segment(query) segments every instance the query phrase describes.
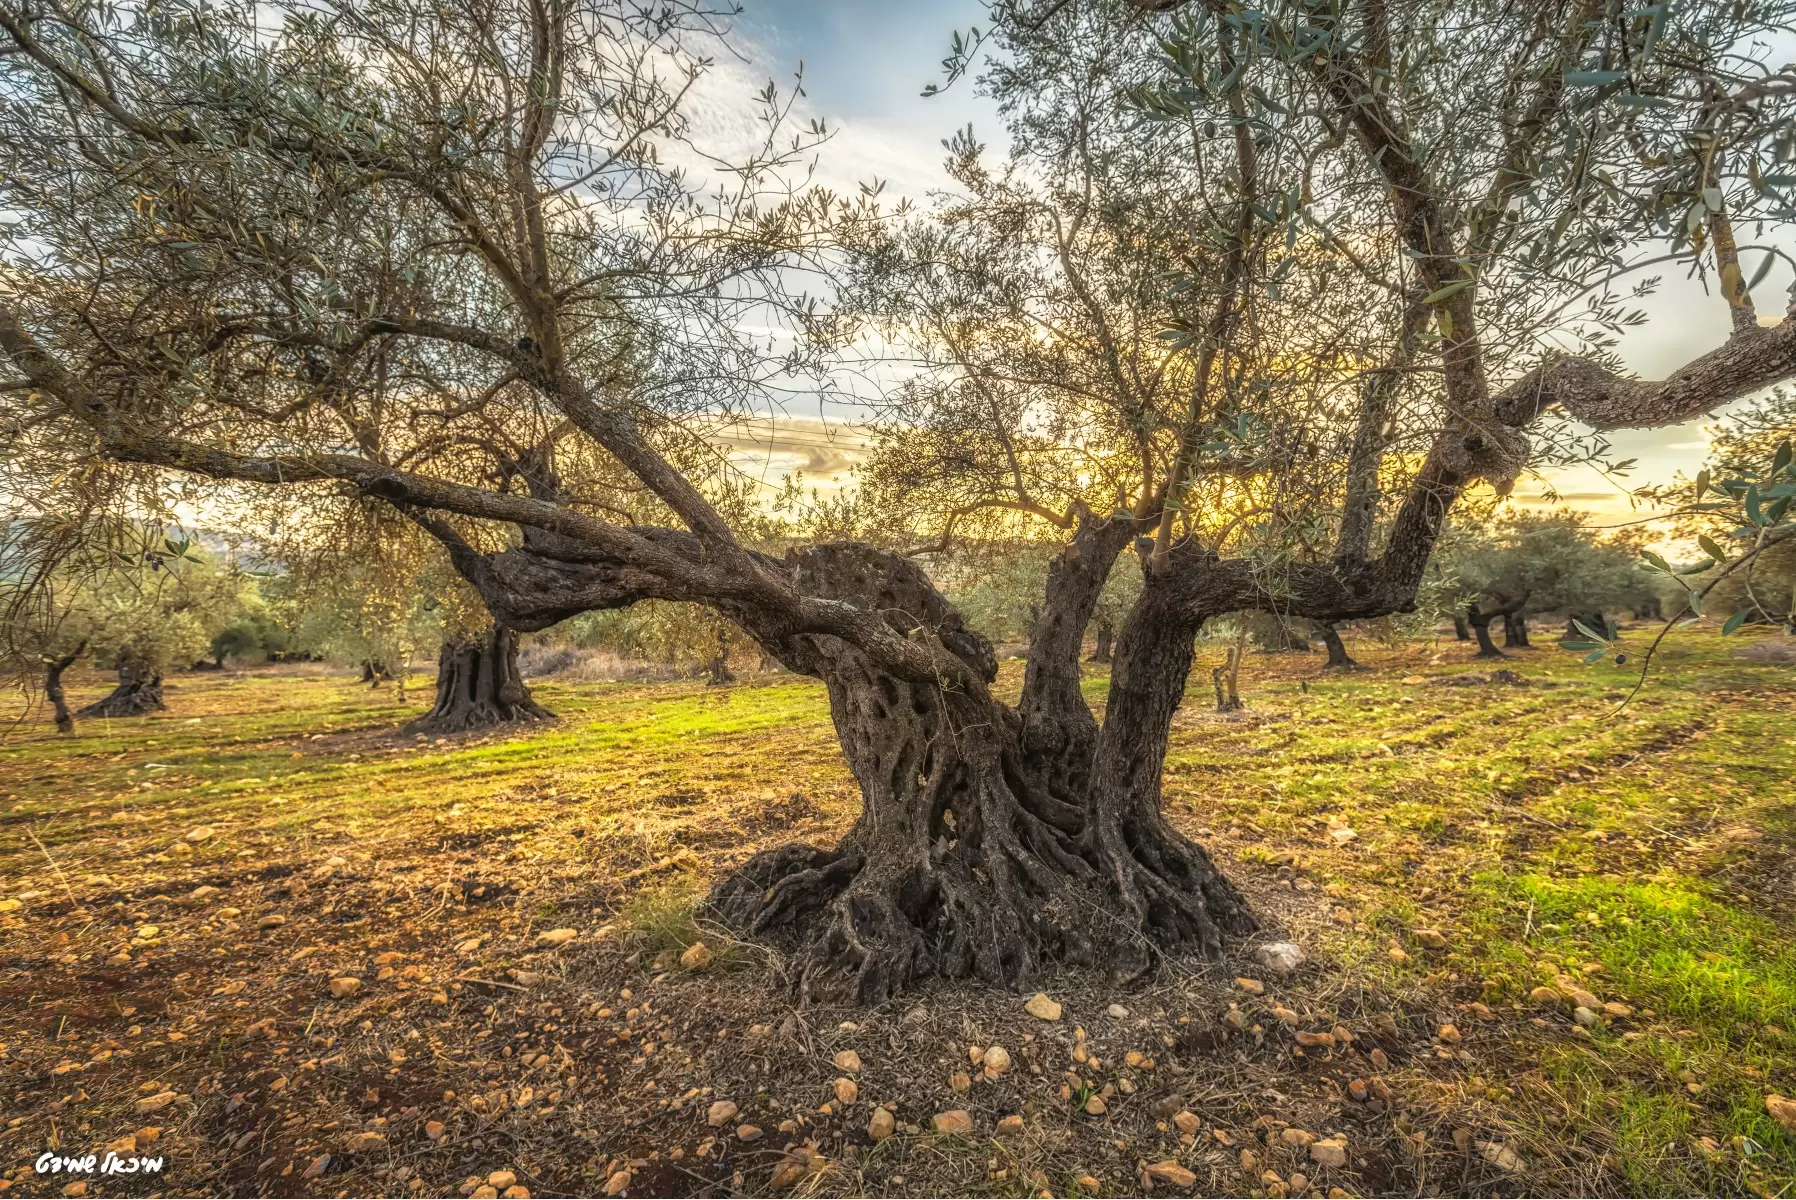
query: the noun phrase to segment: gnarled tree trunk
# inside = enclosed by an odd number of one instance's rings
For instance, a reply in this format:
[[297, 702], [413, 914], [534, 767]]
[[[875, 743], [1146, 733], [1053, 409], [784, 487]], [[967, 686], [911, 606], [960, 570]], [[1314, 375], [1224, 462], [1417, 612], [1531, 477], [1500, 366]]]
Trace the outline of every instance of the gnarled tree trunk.
[[1333, 622], [1317, 622], [1318, 629], [1327, 651], [1328, 657], [1323, 669], [1348, 670], [1355, 669], [1358, 665], [1347, 652], [1338, 630]]
[[62, 682], [63, 672], [76, 661], [86, 648], [87, 643], [84, 639], [73, 651], [62, 657], [45, 659], [45, 694], [53, 709], [55, 724], [59, 733], [68, 734], [74, 732], [74, 722], [67, 704]]
[[385, 661], [369, 659], [363, 660], [361, 682], [369, 684], [372, 688], [378, 688], [381, 683], [392, 678]]
[[1459, 613], [1453, 613], [1452, 618], [1456, 640], [1462, 642], [1472, 640], [1471, 631], [1465, 616]]
[[496, 623], [479, 637], [465, 637], [444, 643], [440, 652], [435, 704], [430, 712], [406, 727], [416, 732], [449, 733], [510, 723], [553, 719], [553, 714], [536, 703], [519, 675], [517, 661], [517, 636], [515, 631]]
[[1468, 607], [1466, 616], [1477, 638], [1479, 649], [1476, 658], [1506, 657], [1491, 639], [1489, 628], [1492, 621], [1500, 617], [1507, 621], [1514, 614], [1518, 612], [1527, 601], [1527, 593], [1516, 598], [1503, 600], [1495, 608], [1486, 608], [1479, 602], [1475, 601]]
[[163, 696], [163, 680], [160, 674], [135, 661], [127, 660], [119, 663], [117, 669], [119, 683], [109, 695], [79, 711], [76, 715], [86, 718], [103, 717], [107, 718], [139, 716], [167, 708]]
[[[1046, 603], [1034, 625], [1023, 698], [1011, 709], [975, 685], [949, 686], [884, 670], [861, 648], [833, 637], [796, 637], [780, 647], [787, 665], [826, 681], [835, 728], [863, 795], [863, 814], [832, 849], [799, 844], [761, 853], [714, 888], [710, 906], [731, 928], [779, 943], [791, 954], [801, 992], [875, 1003], [932, 974], [1018, 984], [1048, 962], [1103, 965], [1120, 977], [1135, 977], [1160, 953], [1181, 948], [1217, 951], [1224, 933], [1254, 926], [1239, 895], [1202, 852], [1160, 816], [1158, 788], [1166, 737], [1191, 664], [1197, 620], [1185, 613], [1169, 623], [1136, 613], [1118, 637], [1109, 714], [1101, 734], [1077, 689], [1080, 647], [1095, 598], [1128, 531], [1091, 521], [1050, 569]], [[799, 590], [875, 611], [907, 638], [937, 640], [978, 679], [994, 680], [997, 665], [989, 642], [968, 630], [914, 563], [868, 547], [842, 544], [796, 552]]]
[[1528, 637], [1527, 620], [1526, 615], [1518, 611], [1504, 616], [1504, 648], [1509, 649], [1527, 649], [1531, 647]]

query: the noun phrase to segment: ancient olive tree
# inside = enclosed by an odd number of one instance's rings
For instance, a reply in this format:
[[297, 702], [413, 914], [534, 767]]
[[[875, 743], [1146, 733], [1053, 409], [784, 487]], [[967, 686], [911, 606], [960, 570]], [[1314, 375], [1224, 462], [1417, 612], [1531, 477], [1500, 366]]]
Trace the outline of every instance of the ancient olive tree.
[[1529, 648], [1528, 618], [1554, 612], [1596, 630], [1608, 630], [1612, 614], [1650, 606], [1658, 591], [1637, 547], [1627, 537], [1607, 536], [1591, 528], [1585, 514], [1563, 510], [1544, 513], [1512, 513], [1494, 524], [1484, 537], [1453, 548], [1451, 564], [1469, 599], [1469, 619], [1480, 642], [1480, 657], [1502, 656], [1489, 634], [1490, 619], [1501, 614], [1505, 621], [1504, 649]]
[[[1237, 891], [1161, 811], [1161, 762], [1201, 625], [1243, 608], [1332, 621], [1405, 610], [1452, 503], [1481, 478], [1505, 484], [1530, 461], [1528, 430], [1557, 413], [1603, 428], [1671, 422], [1796, 371], [1796, 323], [1760, 328], [1732, 229], [1780, 209], [1785, 87], [1739, 46], [1783, 11], [1696, 5], [1639, 15], [1590, 3], [1275, 4], [1155, 13], [1100, 0], [1000, 7], [992, 86], [1013, 123], [1015, 165], [989, 174], [969, 137], [952, 150], [969, 195], [928, 224], [891, 226], [861, 200], [787, 191], [773, 169], [801, 154], [770, 87], [765, 142], [709, 146], [684, 115], [723, 30], [703, 0], [641, 6], [621, 0], [323, 3], [115, 10], [0, 3], [10, 80], [0, 123], [0, 177], [14, 213], [0, 317], [8, 422], [37, 455], [279, 489], [341, 487], [392, 506], [433, 536], [507, 629], [539, 630], [577, 613], [659, 599], [708, 605], [791, 669], [821, 678], [865, 809], [840, 844], [762, 853], [717, 887], [711, 903], [728, 922], [790, 945], [803, 987], [875, 1000], [933, 973], [1015, 982], [1052, 959], [1138, 974], [1164, 952], [1211, 951], [1253, 922]], [[760, 551], [743, 539], [701, 435], [762, 388], [789, 385], [841, 328], [795, 288], [808, 269], [849, 265], [838, 319], [898, 327], [928, 361], [869, 486], [909, 497], [931, 540], [997, 512], [1058, 529], [1019, 702], [994, 697], [992, 652], [906, 555], [847, 541]], [[1625, 316], [1603, 283], [1663, 230], [1685, 260], [1711, 262], [1739, 319], [1732, 339], [1662, 383], [1624, 379], [1603, 356], [1600, 327]], [[1142, 589], [1120, 631], [1102, 726], [1078, 689], [1082, 636], [1119, 554], [1136, 546]], [[541, 419], [554, 472], [507, 467], [481, 434]], [[567, 484], [570, 460], [625, 485], [601, 496]], [[1570, 327], [1555, 309], [1597, 289]]]

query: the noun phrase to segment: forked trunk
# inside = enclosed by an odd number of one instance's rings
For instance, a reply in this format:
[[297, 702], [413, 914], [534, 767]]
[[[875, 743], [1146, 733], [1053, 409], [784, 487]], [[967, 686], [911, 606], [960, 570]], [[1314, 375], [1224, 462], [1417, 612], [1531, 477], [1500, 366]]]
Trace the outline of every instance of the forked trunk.
[[495, 623], [480, 637], [465, 637], [444, 643], [440, 652], [435, 704], [430, 712], [407, 726], [414, 732], [449, 733], [510, 723], [553, 719], [553, 714], [534, 702], [518, 671], [516, 632]]
[[1529, 641], [1526, 616], [1519, 612], [1504, 616], [1504, 648], [1509, 649], [1526, 649], [1531, 648]]
[[391, 677], [388, 668], [383, 660], [363, 660], [361, 682], [366, 683], [375, 688]]
[[62, 682], [63, 672], [76, 661], [85, 649], [87, 644], [84, 639], [71, 653], [60, 658], [46, 658], [45, 695], [52, 706], [56, 727], [59, 733], [68, 734], [74, 732], [74, 721], [67, 704]]
[[1354, 669], [1359, 665], [1348, 654], [1338, 631], [1332, 622], [1318, 622], [1318, 630], [1327, 650], [1328, 658], [1323, 669], [1349, 670]]
[[1486, 608], [1479, 602], [1474, 602], [1467, 608], [1467, 618], [1476, 636], [1479, 645], [1478, 658], [1506, 657], [1497, 647], [1490, 636], [1489, 628], [1492, 621], [1499, 617], [1504, 618], [1506, 625], [1510, 617], [1520, 611], [1527, 599], [1527, 592], [1519, 597], [1504, 601], [1494, 608]]
[[[1158, 952], [1186, 948], [1215, 952], [1225, 931], [1245, 931], [1253, 923], [1238, 895], [1199, 849], [1173, 830], [1159, 814], [1159, 777], [1169, 725], [1191, 663], [1193, 622], [1170, 629], [1137, 613], [1118, 637], [1109, 714], [1101, 736], [1077, 689], [1079, 652], [1095, 596], [1127, 535], [1110, 537], [1094, 522], [1051, 567], [1047, 601], [1034, 629], [1023, 699], [1014, 710], [978, 690], [900, 677], [880, 668], [859, 648], [829, 636], [794, 638], [780, 646], [787, 665], [825, 680], [837, 735], [862, 792], [862, 815], [834, 848], [794, 845], [758, 854], [714, 889], [710, 906], [731, 928], [778, 943], [790, 953], [801, 994], [874, 1004], [929, 976], [974, 976], [996, 984], [1018, 985], [1050, 962], [1103, 965], [1125, 978], [1144, 971]], [[937, 640], [982, 679], [994, 679], [997, 667], [989, 642], [970, 631], [912, 562], [866, 547], [836, 544], [798, 552], [801, 592], [877, 610], [904, 635]]]
[[139, 716], [166, 708], [163, 696], [163, 682], [161, 674], [133, 661], [123, 661], [117, 667], [119, 682], [115, 689], [105, 697], [79, 711], [76, 715], [87, 718], [98, 717], [110, 718]]

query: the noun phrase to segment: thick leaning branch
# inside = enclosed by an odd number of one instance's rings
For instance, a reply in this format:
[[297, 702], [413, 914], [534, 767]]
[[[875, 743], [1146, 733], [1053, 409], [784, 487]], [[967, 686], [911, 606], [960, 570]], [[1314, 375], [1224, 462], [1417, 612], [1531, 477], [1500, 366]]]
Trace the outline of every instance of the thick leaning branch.
[[1744, 327], [1716, 349], [1688, 363], [1663, 381], [1634, 380], [1618, 376], [1586, 358], [1551, 357], [1497, 395], [1494, 406], [1496, 418], [1511, 427], [1524, 427], [1554, 406], [1596, 429], [1651, 428], [1680, 423], [1703, 415], [1726, 403], [1796, 376], [1796, 317], [1786, 316], [1776, 327]]

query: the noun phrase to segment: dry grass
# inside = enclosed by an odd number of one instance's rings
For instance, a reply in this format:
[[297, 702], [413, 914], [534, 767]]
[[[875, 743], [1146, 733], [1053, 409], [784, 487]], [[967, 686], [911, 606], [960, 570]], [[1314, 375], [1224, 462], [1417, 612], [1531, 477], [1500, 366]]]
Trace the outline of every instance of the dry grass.
[[[1226, 963], [1173, 963], [1127, 994], [1084, 974], [1036, 981], [1067, 1006], [1063, 1022], [1037, 1022], [1013, 995], [947, 984], [874, 1012], [793, 1008], [776, 958], [694, 921], [692, 901], [716, 874], [775, 840], [837, 837], [857, 804], [816, 684], [783, 676], [718, 690], [687, 683], [538, 686], [557, 725], [459, 741], [420, 742], [391, 732], [429, 696], [414, 686], [409, 707], [338, 677], [275, 670], [180, 678], [164, 717], [84, 727], [73, 740], [21, 725], [0, 749], [0, 897], [20, 904], [0, 917], [0, 1167], [18, 1195], [57, 1195], [68, 1180], [32, 1174], [39, 1152], [88, 1153], [149, 1125], [167, 1170], [153, 1179], [93, 1181], [89, 1194], [457, 1195], [470, 1177], [507, 1169], [536, 1194], [593, 1194], [627, 1170], [630, 1195], [1139, 1193], [1141, 1164], [1177, 1158], [1206, 1195], [1341, 1189], [1354, 1194], [1784, 1193], [1793, 1186], [1792, 1140], [1763, 1111], [1766, 1092], [1795, 1093], [1796, 958], [1789, 668], [1739, 659], [1711, 635], [1684, 635], [1637, 706], [1610, 720], [1624, 673], [1545, 649], [1512, 661], [1528, 686], [1429, 687], [1473, 669], [1457, 646], [1353, 647], [1372, 669], [1330, 679], [1312, 655], [1249, 659], [1245, 714], [1218, 718], [1195, 696], [1179, 718], [1168, 768], [1168, 808], [1247, 888], [1267, 930], [1311, 951], [1305, 970], [1254, 998], [1233, 977], [1262, 974], [1241, 945]], [[1546, 964], [1634, 1010], [1588, 1031], [1527, 998]], [[1326, 1170], [1283, 1141], [1284, 1128], [1346, 1135], [1350, 1163]], [[955, 1090], [972, 1048], [999, 1044], [1017, 1061], [1001, 1079]], [[930, 1134], [929, 1116], [952, 1107], [972, 1113], [974, 1137]], [[1277, 1007], [1307, 1033], [1347, 1027], [1351, 1046], [1301, 1048]], [[841, 1049], [861, 1056], [854, 1103], [833, 1099]], [[897, 1112], [899, 1136], [875, 1145], [864, 1133], [873, 1103]], [[695, 939], [718, 953], [703, 973], [676, 963]], [[579, 929], [565, 949], [538, 948], [539, 932]], [[720, 1097], [741, 1114], [713, 1129], [704, 1113]], [[135, 1101], [171, 1090], [178, 1098], [142, 1116]], [[333, 999], [330, 979], [360, 977], [356, 993]], [[1190, 1136], [1168, 1119], [1183, 1108], [1198, 1119]], [[1101, 1117], [1076, 1106], [1110, 1088]]]

